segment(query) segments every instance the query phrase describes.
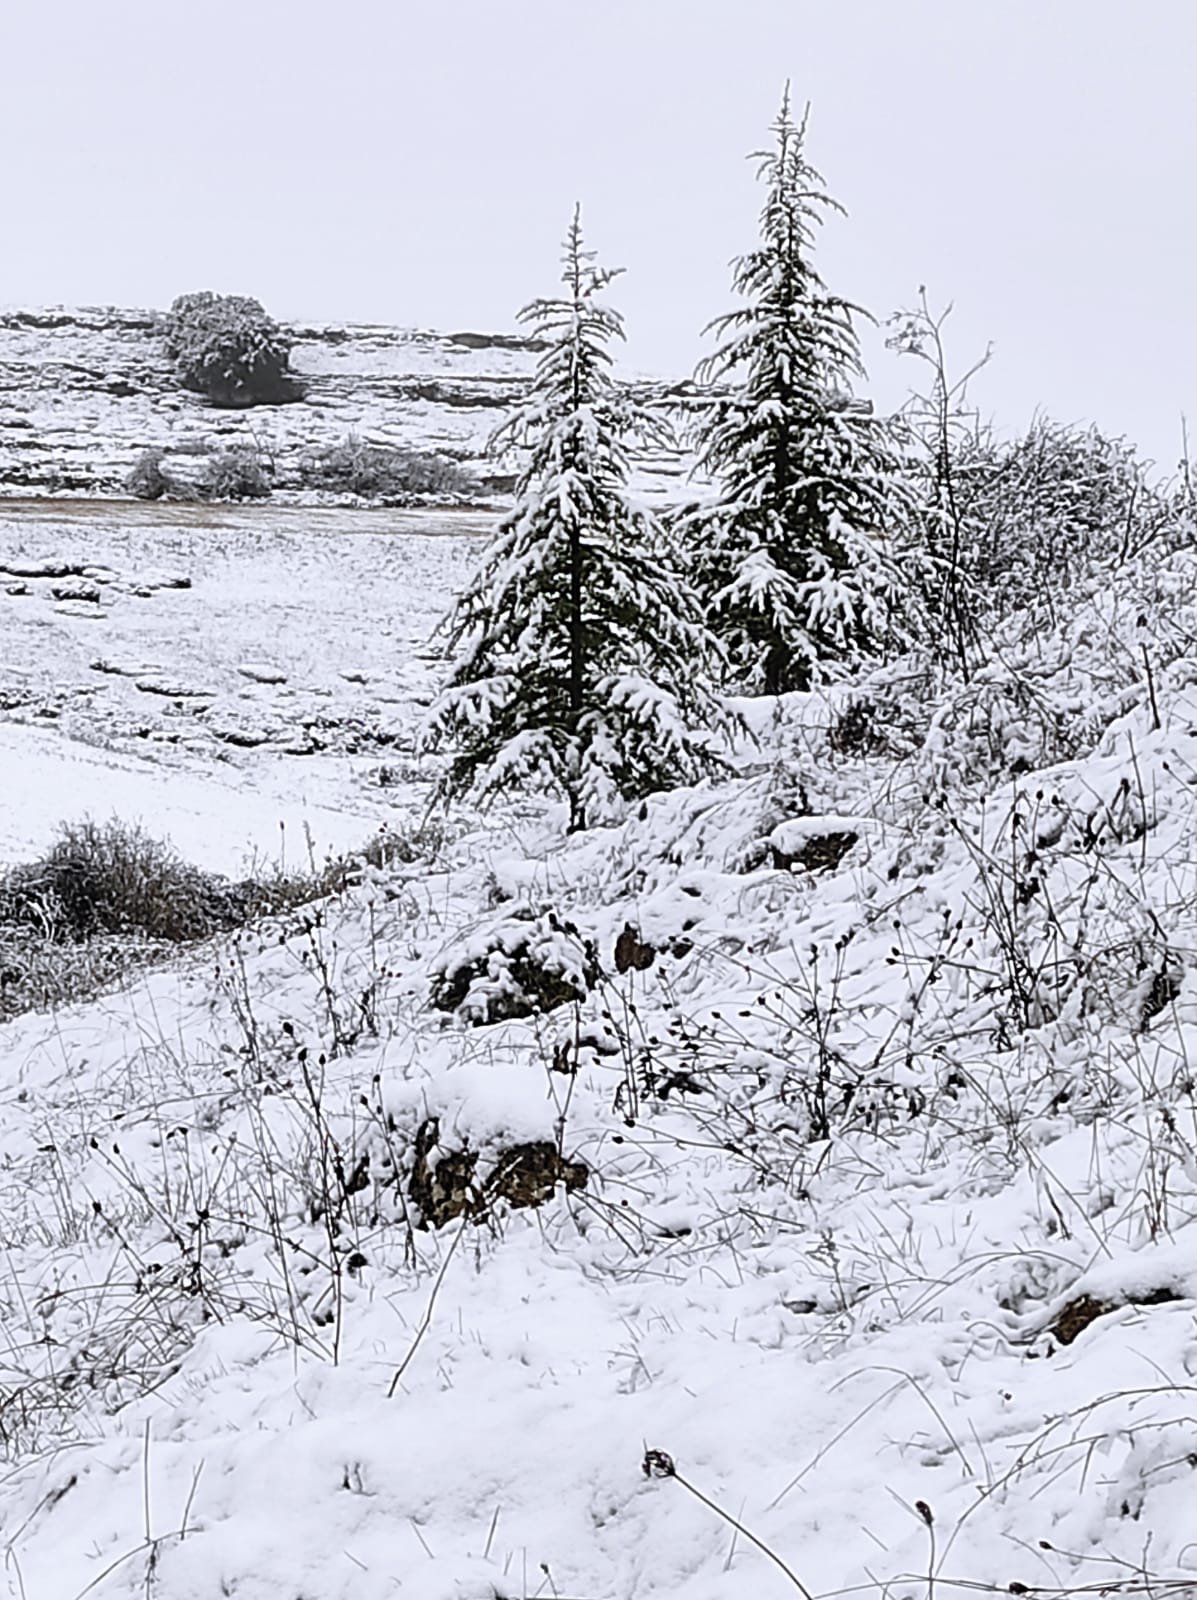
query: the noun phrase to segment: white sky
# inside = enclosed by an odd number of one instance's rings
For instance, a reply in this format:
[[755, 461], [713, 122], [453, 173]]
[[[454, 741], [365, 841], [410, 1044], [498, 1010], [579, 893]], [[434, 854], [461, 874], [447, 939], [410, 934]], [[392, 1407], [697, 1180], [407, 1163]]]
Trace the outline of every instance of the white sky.
[[[1006, 426], [1022, 426], [1035, 406], [1131, 435], [1169, 468], [1179, 456], [1179, 412], [1187, 408], [1197, 433], [1197, 319], [1192, 304], [1197, 236], [1197, 6], [1190, 0], [419, 0], [6, 0], [0, 31], [0, 145], [4, 158], [0, 303], [162, 304], [198, 286], [257, 295], [275, 315], [459, 328], [508, 329], [519, 304], [555, 286], [559, 242], [576, 197], [602, 260], [629, 268], [612, 297], [629, 319], [629, 359], [637, 368], [683, 374], [701, 353], [700, 327], [729, 304], [727, 260], [753, 243], [760, 194], [745, 155], [765, 142], [785, 77], [812, 107], [808, 153], [850, 215], [824, 228], [818, 262], [830, 286], [883, 316], [926, 284], [934, 302], [956, 301], [951, 343], [960, 363], [996, 345], [975, 397]], [[869, 340], [872, 391], [884, 405], [899, 398], [907, 372]]]

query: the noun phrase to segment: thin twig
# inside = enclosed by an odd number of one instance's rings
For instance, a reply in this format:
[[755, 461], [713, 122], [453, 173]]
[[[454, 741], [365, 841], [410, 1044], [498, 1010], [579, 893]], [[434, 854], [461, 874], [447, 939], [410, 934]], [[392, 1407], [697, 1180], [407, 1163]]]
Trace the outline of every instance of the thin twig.
[[468, 1219], [463, 1216], [461, 1224], [439, 1268], [428, 1299], [423, 1317], [408, 1351], [393, 1377], [387, 1392], [388, 1400], [393, 1397], [403, 1376], [414, 1357], [431, 1323], [437, 1297], [451, 1261], [463, 1236]]

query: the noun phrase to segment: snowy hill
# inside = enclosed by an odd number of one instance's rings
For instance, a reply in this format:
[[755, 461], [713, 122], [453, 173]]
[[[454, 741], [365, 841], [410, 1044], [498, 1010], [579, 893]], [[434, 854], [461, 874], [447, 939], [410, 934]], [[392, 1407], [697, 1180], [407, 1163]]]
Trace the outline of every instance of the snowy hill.
[[[292, 499], [301, 495], [300, 468], [304, 458], [353, 434], [377, 443], [439, 452], [462, 463], [477, 465], [488, 435], [525, 386], [536, 359], [536, 343], [518, 335], [424, 332], [373, 326], [329, 324], [292, 327], [292, 364], [306, 390], [303, 401], [241, 412], [217, 410], [180, 388], [165, 355], [152, 311], [90, 308], [0, 311], [0, 494], [120, 494], [132, 464], [149, 447], [182, 453], [251, 438], [275, 463], [277, 488]], [[667, 451], [649, 462], [644, 488], [651, 493], [676, 482], [683, 465]], [[638, 384], [664, 405], [690, 385]], [[500, 490], [506, 480], [492, 463], [477, 466], [481, 482]]]
[[[472, 556], [468, 531], [275, 512], [100, 518], [52, 506], [4, 517], [5, 608], [9, 860], [41, 846], [46, 819], [104, 794], [216, 866], [264, 837], [274, 814], [338, 847], [384, 820], [406, 849], [343, 896], [199, 948], [72, 1008], [15, 1017], [0, 1027], [4, 1274], [0, 1297], [0, 1507], [9, 1593], [39, 1600], [116, 1595], [527, 1600], [847, 1594], [918, 1600], [962, 1593], [1184, 1595], [1197, 1587], [1192, 1519], [1197, 1355], [1197, 884], [1194, 880], [1197, 560], [1188, 548], [1150, 550], [1071, 597], [1005, 623], [970, 683], [913, 657], [844, 692], [755, 703], [737, 778], [649, 801], [622, 826], [562, 839], [560, 816], [534, 803], [424, 826], [431, 771], [410, 757], [410, 730], [436, 677], [427, 637]], [[33, 552], [97, 569], [98, 600], [56, 599], [50, 575], [19, 575]], [[352, 746], [353, 720], [385, 729], [393, 753]]]

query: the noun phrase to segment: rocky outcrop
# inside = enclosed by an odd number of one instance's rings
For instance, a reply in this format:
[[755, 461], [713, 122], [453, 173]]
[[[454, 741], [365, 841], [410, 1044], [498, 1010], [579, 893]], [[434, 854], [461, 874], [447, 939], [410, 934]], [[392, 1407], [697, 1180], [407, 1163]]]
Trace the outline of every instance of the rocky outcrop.
[[[230, 413], [179, 387], [151, 311], [87, 307], [0, 312], [0, 494], [122, 494], [131, 468], [146, 451], [157, 450], [177, 461], [252, 442], [271, 461], [276, 494], [318, 499], [304, 489], [304, 462], [352, 434], [391, 447], [437, 452], [471, 469], [484, 494], [501, 495], [511, 487], [510, 471], [483, 458], [485, 442], [505, 412], [523, 395], [542, 345], [517, 334], [435, 333], [365, 325], [305, 324], [288, 327], [302, 399]], [[646, 465], [646, 489], [674, 487], [684, 470], [680, 456], [664, 450]], [[647, 385], [646, 396], [671, 409], [688, 403], [687, 386]]]

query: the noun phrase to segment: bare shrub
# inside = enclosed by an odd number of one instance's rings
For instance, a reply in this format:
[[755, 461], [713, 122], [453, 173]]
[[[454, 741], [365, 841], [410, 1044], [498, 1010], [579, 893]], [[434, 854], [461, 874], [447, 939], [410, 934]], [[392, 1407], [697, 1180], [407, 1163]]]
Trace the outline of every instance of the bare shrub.
[[305, 464], [303, 472], [305, 487], [396, 503], [426, 495], [465, 496], [474, 492], [472, 480], [457, 464], [438, 454], [373, 444], [352, 435], [341, 442], [322, 451]]
[[114, 820], [102, 824], [89, 819], [61, 825], [56, 841], [38, 862], [12, 868], [0, 877], [0, 921], [35, 928], [62, 942], [86, 940], [96, 934], [137, 935], [179, 943], [201, 938], [239, 921], [242, 906], [237, 893], [223, 880], [184, 863], [169, 846], [148, 836], [139, 827]]
[[210, 457], [202, 470], [197, 486], [200, 497], [206, 500], [227, 501], [268, 498], [272, 492], [273, 480], [272, 464], [257, 444], [241, 442], [227, 447]]
[[1001, 612], [1060, 593], [1101, 566], [1120, 565], [1144, 550], [1171, 519], [1168, 498], [1150, 483], [1147, 466], [1124, 439], [1105, 436], [1095, 427], [1064, 426], [1039, 416], [1023, 436], [1004, 444], [982, 429], [960, 442], [957, 464], [962, 524], [962, 557], [972, 582]]
[[39, 1010], [46, 1010], [87, 1001], [115, 984], [128, 973], [142, 970], [174, 954], [178, 946], [133, 935], [97, 935], [85, 941], [65, 943], [30, 924], [0, 921], [0, 1020]]
[[161, 464], [165, 452], [161, 448], [153, 447], [142, 452], [125, 480], [126, 488], [137, 498], [145, 500], [159, 500], [171, 487], [170, 479], [162, 470]]
[[55, 842], [41, 859], [0, 872], [0, 1017], [80, 1001], [95, 995], [129, 972], [169, 958], [179, 946], [240, 928], [261, 917], [285, 915], [342, 892], [361, 881], [366, 871], [413, 858], [434, 845], [382, 831], [358, 852], [309, 863], [305, 871], [265, 865], [237, 883], [185, 863], [170, 846], [119, 820], [100, 823], [90, 820], [62, 825]]

